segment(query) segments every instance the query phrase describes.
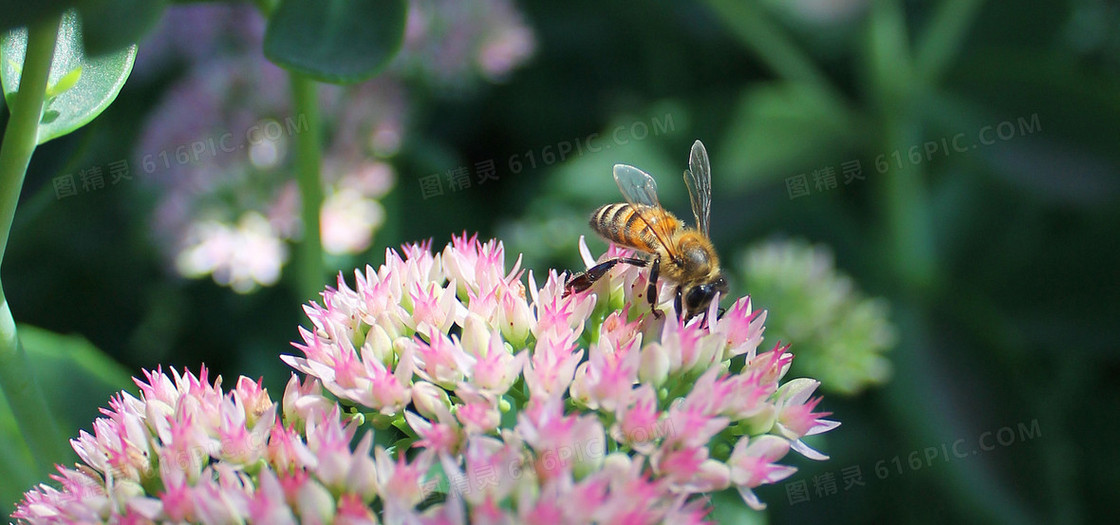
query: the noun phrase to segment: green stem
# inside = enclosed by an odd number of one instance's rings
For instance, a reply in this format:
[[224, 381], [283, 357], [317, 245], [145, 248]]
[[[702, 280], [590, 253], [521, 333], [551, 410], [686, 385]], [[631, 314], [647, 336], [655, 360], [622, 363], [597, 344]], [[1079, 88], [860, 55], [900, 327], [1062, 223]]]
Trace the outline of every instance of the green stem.
[[301, 215], [303, 227], [303, 237], [298, 246], [297, 259], [297, 270], [299, 274], [299, 294], [304, 299], [314, 299], [323, 288], [325, 277], [320, 228], [320, 212], [323, 195], [320, 171], [321, 161], [321, 125], [318, 108], [317, 85], [315, 81], [297, 73], [290, 73], [290, 78], [295, 110], [300, 118], [306, 118], [308, 129], [296, 135], [296, 174], [301, 197]]
[[925, 169], [921, 162], [913, 163], [910, 159], [911, 150], [920, 143], [917, 126], [900, 119], [887, 118], [883, 125], [887, 135], [884, 145], [890, 170], [882, 180], [884, 214], [886, 223], [890, 257], [895, 276], [905, 290], [919, 296], [930, 289], [936, 273], [936, 264], [928, 192], [925, 182]]
[[894, 0], [875, 0], [872, 5], [869, 23], [871, 83], [874, 87], [882, 133], [881, 154], [890, 168], [882, 179], [882, 204], [891, 264], [904, 289], [911, 293], [927, 289], [935, 274], [933, 245], [928, 198], [926, 191], [924, 159], [919, 157], [915, 163], [911, 157], [911, 150], [921, 145], [921, 127], [914, 109], [915, 84], [910, 73], [913, 67], [909, 54], [907, 30], [901, 4]]
[[[28, 28], [28, 42], [19, 89], [12, 104], [11, 113], [0, 149], [0, 262], [6, 250], [25, 174], [37, 142], [39, 123], [61, 18], [54, 15]], [[13, 316], [0, 284], [0, 385], [19, 423], [20, 429], [40, 469], [45, 471], [51, 463], [62, 460], [68, 454], [65, 443], [19, 341]]]
[[930, 86], [936, 83], [944, 70], [959, 50], [966, 32], [982, 4], [984, 0], [947, 0], [939, 3], [936, 11], [917, 47], [916, 60], [916, 70], [924, 85]]
[[18, 92], [15, 98], [0, 150], [0, 261], [2, 261], [9, 237], [26, 170], [37, 142], [39, 121], [44, 102], [50, 67], [61, 18], [55, 17], [28, 29], [28, 43]]
[[20, 431], [35, 460], [36, 466], [40, 474], [46, 473], [52, 464], [62, 461], [70, 455], [66, 440], [59, 428], [53, 413], [48, 406], [44, 395], [17, 335], [16, 325], [6, 298], [0, 288], [0, 386], [19, 425]]

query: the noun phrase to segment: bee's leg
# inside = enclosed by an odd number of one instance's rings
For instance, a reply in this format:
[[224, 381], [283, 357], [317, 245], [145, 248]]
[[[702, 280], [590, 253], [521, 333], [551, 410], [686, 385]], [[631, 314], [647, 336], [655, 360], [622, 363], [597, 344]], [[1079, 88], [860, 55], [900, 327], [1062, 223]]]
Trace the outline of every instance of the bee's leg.
[[674, 306], [677, 314], [677, 318], [680, 322], [683, 311], [682, 308], [682, 290], [681, 286], [677, 286], [675, 296]]
[[659, 319], [664, 315], [656, 308], [658, 301], [658, 289], [657, 285], [660, 271], [660, 256], [656, 256], [653, 260], [649, 283], [647, 289], [647, 299], [650, 305], [654, 317]]
[[600, 263], [577, 275], [566, 282], [565, 286], [565, 290], [562, 296], [565, 297], [573, 293], [578, 293], [587, 289], [606, 274], [609, 270], [619, 263], [624, 263], [642, 267], [646, 266], [648, 262], [642, 259], [634, 258], [618, 257]]

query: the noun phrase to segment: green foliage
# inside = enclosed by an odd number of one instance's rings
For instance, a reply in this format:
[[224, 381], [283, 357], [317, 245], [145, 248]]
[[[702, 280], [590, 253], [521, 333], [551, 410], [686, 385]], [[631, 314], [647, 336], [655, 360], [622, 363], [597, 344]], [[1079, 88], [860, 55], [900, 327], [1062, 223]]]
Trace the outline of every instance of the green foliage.
[[73, 0], [0, 0], [0, 33], [11, 29], [32, 24], [50, 15], [57, 15], [73, 5], [83, 3]]
[[[88, 123], [100, 114], [113, 102], [131, 71], [136, 54], [136, 46], [132, 45], [115, 52], [96, 57], [87, 56], [83, 50], [81, 23], [75, 11], [69, 11], [64, 15], [51, 67], [47, 93], [54, 95], [46, 100], [38, 130], [37, 143], [41, 144], [74, 131]], [[27, 43], [27, 29], [17, 29], [6, 34], [0, 42], [0, 75], [6, 100], [10, 102], [19, 85]]]
[[776, 81], [750, 87], [743, 94], [733, 112], [732, 124], [725, 134], [721, 150], [727, 152], [719, 162], [725, 174], [737, 174], [741, 179], [736, 182], [744, 189], [756, 188], [812, 163], [827, 162], [866, 138], [863, 130], [856, 123], [856, 119], [829, 102], [827, 96], [818, 88], [808, 84], [784, 81]]
[[51, 393], [50, 403], [63, 422], [68, 433], [74, 434], [76, 428], [88, 428], [89, 423], [98, 415], [97, 407], [104, 405], [112, 394], [132, 386], [131, 373], [121, 364], [97, 348], [82, 336], [58, 334], [35, 326], [20, 325], [18, 329], [23, 346], [37, 374], [43, 390]]
[[[89, 425], [99, 414], [99, 407], [105, 406], [111, 395], [132, 386], [130, 373], [114, 359], [101, 351], [81, 336], [60, 334], [30, 325], [20, 325], [18, 329], [28, 360], [48, 398], [48, 404], [68, 437], [76, 437], [79, 429], [91, 430]], [[0, 453], [0, 465], [7, 474], [0, 477], [0, 501], [9, 502], [17, 500], [20, 494], [34, 482], [44, 481], [30, 476], [36, 469], [29, 450], [24, 446], [6, 401], [0, 394], [0, 438], [9, 444]], [[69, 464], [70, 458], [55, 458], [56, 463]]]
[[140, 43], [141, 38], [152, 29], [163, 14], [167, 6], [167, 0], [88, 0], [80, 6], [85, 52], [89, 55], [96, 56], [116, 52], [123, 48]]
[[75, 68], [60, 78], [57, 82], [52, 85], [48, 85], [45, 94], [45, 96], [48, 101], [52, 100], [61, 94], [71, 89], [80, 80], [82, 71], [81, 66]]
[[268, 28], [264, 41], [264, 52], [269, 59], [287, 69], [329, 83], [353, 83], [368, 79], [383, 69], [398, 51], [402, 42], [408, 5], [407, 0], [282, 0], [270, 15]]
[[5, 476], [0, 476], [0, 501], [7, 510], [21, 498], [23, 492], [40, 481], [42, 476], [49, 474], [48, 472], [40, 472], [36, 465], [31, 452], [26, 446], [17, 421], [6, 398], [0, 394], [0, 437], [7, 446], [0, 447], [0, 472], [4, 472]]

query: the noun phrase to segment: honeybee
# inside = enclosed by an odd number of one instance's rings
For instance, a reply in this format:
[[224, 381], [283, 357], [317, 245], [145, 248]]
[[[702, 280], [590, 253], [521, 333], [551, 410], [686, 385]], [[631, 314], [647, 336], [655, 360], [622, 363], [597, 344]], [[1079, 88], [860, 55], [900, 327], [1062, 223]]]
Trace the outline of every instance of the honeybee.
[[689, 319], [706, 310], [717, 293], [726, 294], [729, 286], [720, 269], [718, 256], [709, 238], [711, 192], [709, 159], [705, 148], [698, 139], [691, 148], [688, 170], [683, 173], [689, 192], [696, 228], [689, 227], [660, 205], [657, 195], [657, 184], [650, 175], [633, 166], [616, 164], [613, 169], [614, 178], [627, 202], [603, 205], [593, 212], [590, 219], [591, 228], [606, 240], [641, 252], [640, 257], [620, 257], [601, 262], [566, 282], [564, 296], [584, 291], [619, 263], [651, 268], [646, 296], [656, 318], [663, 315], [656, 307], [658, 300], [658, 280], [661, 275], [676, 284], [674, 303], [678, 318]]

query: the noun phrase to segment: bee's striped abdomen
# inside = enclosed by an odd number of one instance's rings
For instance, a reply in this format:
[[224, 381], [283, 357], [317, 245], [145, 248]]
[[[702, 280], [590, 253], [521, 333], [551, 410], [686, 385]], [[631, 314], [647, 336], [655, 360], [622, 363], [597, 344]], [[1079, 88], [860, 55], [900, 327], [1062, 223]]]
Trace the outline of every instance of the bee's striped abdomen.
[[[591, 216], [590, 225], [595, 231], [605, 238], [615, 243], [649, 253], [655, 253], [660, 244], [648, 225], [639, 215], [629, 203], [618, 203], [601, 206]], [[665, 226], [671, 231], [675, 230], [678, 226], [675, 217], [663, 210], [647, 210], [646, 215], [655, 222], [666, 222]]]
[[632, 246], [632, 241], [627, 226], [627, 221], [637, 221], [641, 220], [629, 205], [625, 203], [618, 203], [601, 206], [593, 213], [590, 222], [591, 227], [601, 235], [615, 243]]

